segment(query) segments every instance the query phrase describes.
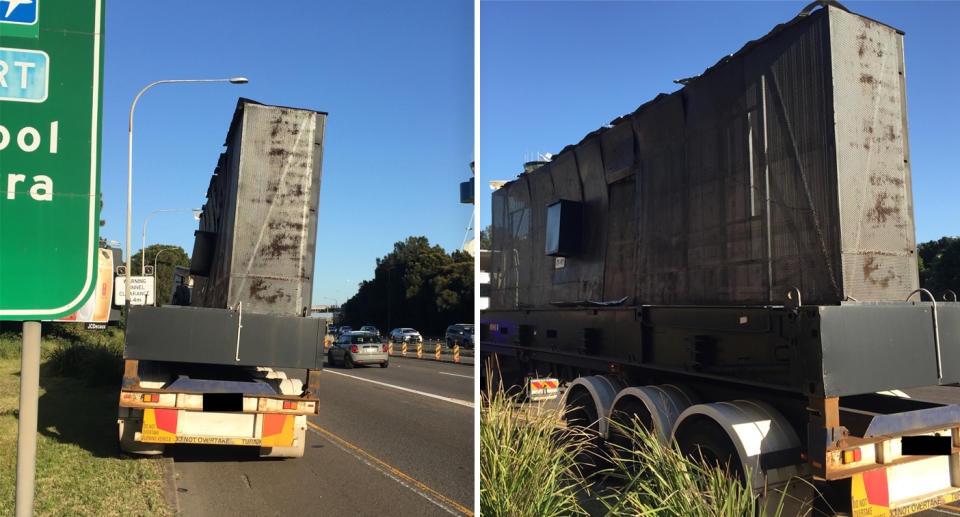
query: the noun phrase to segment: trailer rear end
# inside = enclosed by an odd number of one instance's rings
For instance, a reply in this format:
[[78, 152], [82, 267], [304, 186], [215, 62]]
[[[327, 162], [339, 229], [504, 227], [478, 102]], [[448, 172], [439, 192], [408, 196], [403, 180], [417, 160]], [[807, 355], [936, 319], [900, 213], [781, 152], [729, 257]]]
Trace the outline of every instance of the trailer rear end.
[[[225, 147], [210, 182], [195, 241], [189, 276], [181, 269], [176, 304], [162, 307], [128, 306], [124, 350], [125, 368], [119, 402], [119, 432], [121, 448], [132, 453], [161, 453], [167, 444], [201, 444], [258, 447], [262, 456], [300, 457], [304, 453], [307, 417], [319, 412], [319, 377], [323, 364], [327, 320], [310, 317], [322, 157], [326, 112], [268, 105], [240, 98], [226, 137]], [[304, 373], [289, 379], [284, 369], [294, 369]]]

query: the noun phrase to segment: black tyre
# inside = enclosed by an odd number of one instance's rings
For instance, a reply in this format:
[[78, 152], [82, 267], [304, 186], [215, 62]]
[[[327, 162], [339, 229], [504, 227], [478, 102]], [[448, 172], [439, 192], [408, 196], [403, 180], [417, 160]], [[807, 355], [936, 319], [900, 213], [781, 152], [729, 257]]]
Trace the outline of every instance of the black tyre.
[[634, 397], [625, 397], [619, 402], [617, 407], [611, 412], [608, 441], [612, 445], [613, 452], [618, 454], [627, 451], [634, 451], [635, 431], [655, 432], [652, 416], [642, 401]]
[[332, 351], [329, 351], [328, 354], [328, 365], [329, 367], [333, 367], [334, 365], [334, 360]]
[[[588, 472], [596, 470], [604, 466], [600, 456], [602, 438], [599, 433], [598, 413], [592, 397], [588, 391], [578, 387], [573, 393], [569, 394], [566, 403], [566, 419], [568, 427], [578, 427], [583, 429], [591, 436], [583, 450], [576, 458], [576, 462], [586, 468]], [[530, 379], [525, 379], [524, 384], [528, 383]]]
[[343, 359], [343, 365], [346, 369], [350, 369], [354, 368], [354, 364], [352, 359], [349, 354], [344, 354]]
[[387, 368], [389, 364], [389, 361], [386, 361], [380, 364], [381, 369], [382, 368]]
[[745, 482], [744, 468], [741, 463], [734, 444], [721, 426], [711, 419], [706, 417], [699, 417], [688, 420], [678, 431], [675, 438], [678, 446], [684, 455], [696, 461], [701, 461], [708, 466], [717, 466], [737, 476], [741, 483]]

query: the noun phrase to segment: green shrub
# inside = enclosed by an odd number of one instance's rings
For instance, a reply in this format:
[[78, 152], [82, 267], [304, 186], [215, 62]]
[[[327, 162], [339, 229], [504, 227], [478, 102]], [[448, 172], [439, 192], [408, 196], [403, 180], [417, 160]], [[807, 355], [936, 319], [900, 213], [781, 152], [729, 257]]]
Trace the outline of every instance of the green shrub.
[[88, 343], [59, 341], [50, 351], [45, 365], [51, 375], [74, 377], [84, 380], [90, 386], [104, 385], [119, 385], [123, 372], [122, 346], [118, 347], [109, 343]]
[[589, 437], [581, 431], [570, 429], [558, 429], [557, 424], [563, 416], [556, 411], [543, 410], [539, 405], [520, 403], [517, 396], [505, 393], [502, 384], [495, 389], [489, 382], [493, 375], [487, 374], [488, 385], [482, 401], [480, 421], [480, 514], [485, 516], [522, 517], [533, 516], [588, 515], [578, 502], [589, 485], [575, 460], [585, 450]]
[[10, 359], [19, 358], [21, 354], [21, 348], [22, 342], [20, 334], [12, 332], [3, 332], [0, 336], [0, 359]]

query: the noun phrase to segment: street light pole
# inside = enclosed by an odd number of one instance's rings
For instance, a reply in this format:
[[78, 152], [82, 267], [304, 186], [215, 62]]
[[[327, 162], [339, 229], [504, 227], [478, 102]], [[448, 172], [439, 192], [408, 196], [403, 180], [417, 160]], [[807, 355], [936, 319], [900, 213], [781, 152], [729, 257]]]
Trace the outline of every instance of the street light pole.
[[126, 255], [125, 288], [125, 309], [130, 307], [131, 269], [132, 263], [130, 253], [132, 207], [132, 158], [133, 136], [133, 115], [137, 101], [144, 92], [155, 85], [168, 83], [209, 82], [228, 82], [234, 84], [244, 84], [249, 81], [243, 77], [235, 77], [226, 79], [198, 79], [166, 80], [156, 81], [145, 86], [135, 97], [130, 109], [128, 131], [128, 171], [126, 229], [125, 251]]
[[[155, 255], [154, 266], [153, 270], [154, 280], [154, 285], [156, 290], [157, 282], [156, 278], [157, 276], [157, 261], [159, 256], [164, 252], [178, 249], [174, 247], [169, 247], [161, 250]], [[154, 294], [154, 307], [157, 303], [158, 294], [156, 291]]]
[[152, 215], [162, 212], [175, 212], [188, 211], [199, 212], [203, 210], [200, 208], [181, 208], [179, 209], [161, 209], [151, 212], [146, 218], [143, 225], [142, 234], [142, 246], [141, 251], [142, 255], [141, 260], [141, 276], [145, 276], [146, 247], [145, 240], [145, 232], [147, 223]]

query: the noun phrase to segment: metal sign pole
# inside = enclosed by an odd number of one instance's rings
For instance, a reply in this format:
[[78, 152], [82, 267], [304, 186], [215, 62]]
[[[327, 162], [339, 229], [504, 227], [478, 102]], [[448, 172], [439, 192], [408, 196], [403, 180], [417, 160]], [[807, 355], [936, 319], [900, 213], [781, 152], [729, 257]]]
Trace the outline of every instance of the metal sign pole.
[[19, 407], [18, 442], [15, 517], [28, 517], [33, 516], [35, 485], [35, 466], [38, 420], [38, 404], [41, 324], [39, 321], [23, 321], [21, 365], [21, 381]]

